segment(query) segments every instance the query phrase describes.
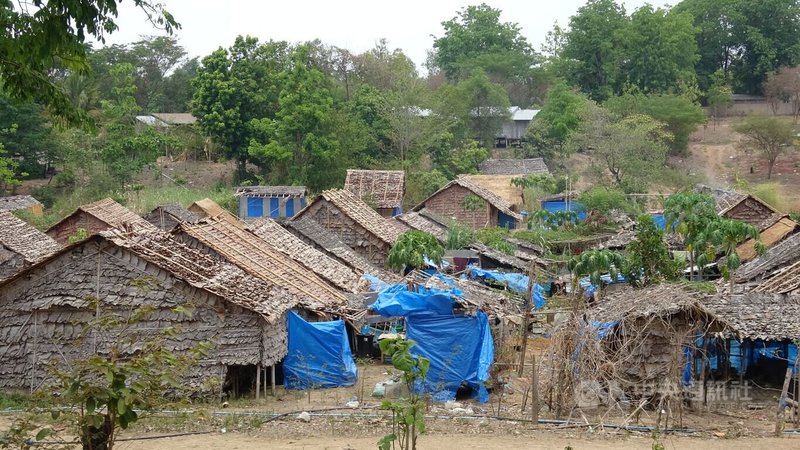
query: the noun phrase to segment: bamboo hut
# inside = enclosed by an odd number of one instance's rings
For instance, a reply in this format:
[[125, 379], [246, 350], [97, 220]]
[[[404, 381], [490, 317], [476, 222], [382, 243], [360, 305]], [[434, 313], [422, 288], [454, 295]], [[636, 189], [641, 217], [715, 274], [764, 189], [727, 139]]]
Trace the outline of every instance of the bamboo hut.
[[114, 229], [137, 231], [153, 231], [157, 230], [152, 224], [110, 198], [108, 198], [89, 204], [80, 206], [77, 210], [48, 229], [46, 233], [62, 245], [68, 244], [71, 237], [77, 237], [79, 230], [85, 230], [87, 236], [91, 236], [105, 230]]
[[40, 261], [61, 248], [59, 244], [49, 236], [8, 212], [0, 212], [0, 280], [7, 278], [24, 269]]

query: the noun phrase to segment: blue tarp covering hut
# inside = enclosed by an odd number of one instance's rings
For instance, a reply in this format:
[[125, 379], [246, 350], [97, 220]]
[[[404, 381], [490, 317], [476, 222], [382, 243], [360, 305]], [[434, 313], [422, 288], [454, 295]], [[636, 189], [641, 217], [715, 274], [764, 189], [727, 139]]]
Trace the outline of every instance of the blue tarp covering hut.
[[308, 322], [294, 312], [290, 311], [287, 318], [288, 326], [288, 352], [283, 364], [285, 388], [292, 389], [328, 388], [354, 385], [357, 380], [357, 370], [349, 345], [344, 322], [340, 320], [324, 322]]

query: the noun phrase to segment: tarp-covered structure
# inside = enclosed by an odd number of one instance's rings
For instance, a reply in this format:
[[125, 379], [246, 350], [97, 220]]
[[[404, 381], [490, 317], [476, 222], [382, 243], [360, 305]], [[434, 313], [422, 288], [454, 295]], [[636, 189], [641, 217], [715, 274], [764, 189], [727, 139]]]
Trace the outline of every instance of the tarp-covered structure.
[[[529, 277], [525, 274], [514, 272], [506, 272], [482, 269], [476, 266], [469, 266], [467, 270], [467, 275], [471, 278], [481, 280], [495, 284], [504, 286], [518, 294], [527, 295], [529, 281]], [[540, 284], [534, 282], [533, 297], [533, 305], [534, 309], [540, 309], [545, 306], [544, 289]]]
[[357, 370], [349, 345], [344, 321], [308, 322], [291, 310], [287, 315], [288, 335], [288, 352], [284, 360], [283, 367], [285, 388], [293, 389], [329, 388], [354, 385], [357, 380]]
[[[445, 283], [448, 288], [417, 286], [411, 292], [406, 284], [393, 284], [379, 292], [376, 302], [368, 308], [379, 314], [386, 317], [404, 317], [406, 322], [407, 339], [415, 341], [417, 345], [411, 348], [412, 354], [430, 359], [430, 367], [426, 381], [417, 388], [432, 394], [434, 399], [442, 401], [454, 399], [459, 389], [469, 389], [483, 402], [488, 401], [488, 393], [485, 386], [494, 356], [494, 346], [487, 315], [481, 311], [470, 314], [459, 314], [454, 312], [457, 298], [463, 298], [464, 294], [454, 283]], [[439, 276], [447, 281], [447, 277]]]

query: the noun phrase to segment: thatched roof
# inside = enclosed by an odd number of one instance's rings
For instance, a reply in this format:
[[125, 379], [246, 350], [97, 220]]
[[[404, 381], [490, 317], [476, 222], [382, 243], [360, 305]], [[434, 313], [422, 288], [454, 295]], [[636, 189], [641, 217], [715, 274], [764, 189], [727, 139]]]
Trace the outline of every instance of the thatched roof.
[[715, 200], [717, 212], [719, 216], [728, 217], [738, 205], [746, 204], [751, 209], [766, 211], [768, 216], [761, 219], [743, 220], [761, 230], [765, 230], [780, 220], [784, 215], [770, 205], [749, 193], [745, 193], [702, 185], [698, 185], [694, 190], [698, 192], [711, 194]]
[[713, 313], [704, 306], [704, 302], [708, 299], [710, 295], [692, 291], [682, 285], [673, 283], [662, 283], [639, 289], [627, 288], [614, 292], [609, 292], [593, 305], [587, 309], [586, 314], [587, 318], [602, 323], [653, 316], [660, 317], [667, 317], [684, 311], [688, 311], [702, 315], [711, 320], [715, 319]]
[[516, 271], [524, 273], [530, 268], [530, 263], [531, 261], [540, 266], [540, 260], [529, 255], [527, 260], [522, 259], [505, 253], [480, 243], [474, 243], [469, 246], [482, 257], [491, 260], [500, 266], [507, 267]]
[[15, 195], [13, 196], [0, 197], [0, 212], [7, 211], [12, 211], [29, 208], [37, 205], [41, 206], [41, 203], [33, 197], [29, 195]]
[[447, 227], [440, 224], [439, 222], [432, 220], [421, 213], [416, 211], [411, 211], [394, 217], [394, 219], [410, 228], [432, 234], [440, 241], [444, 242], [447, 238]]
[[275, 283], [296, 295], [315, 300], [315, 305], [306, 305], [309, 309], [320, 310], [341, 305], [345, 300], [345, 296], [333, 286], [305, 267], [276, 249], [261, 238], [241, 227], [220, 219], [207, 219], [195, 224], [181, 224], [181, 231], [247, 272], [268, 281]]
[[389, 282], [399, 280], [399, 276], [373, 265], [366, 259], [357, 253], [343, 242], [334, 234], [323, 227], [311, 218], [301, 217], [296, 217], [286, 222], [287, 228], [299, 237], [308, 241], [312, 242], [320, 249], [330, 256], [335, 258], [361, 274], [366, 273], [379, 277], [382, 281]]
[[229, 223], [239, 227], [244, 227], [244, 224], [234, 215], [209, 198], [206, 198], [201, 200], [196, 201], [189, 206], [188, 210], [202, 218], [218, 218], [226, 221]]
[[467, 179], [477, 185], [497, 195], [510, 204], [518, 207], [524, 205], [523, 192], [523, 188], [512, 184], [512, 180], [519, 177], [519, 175], [462, 175], [462, 177]]
[[237, 197], [300, 197], [307, 195], [307, 190], [305, 186], [246, 186], [242, 187], [237, 187], [234, 195]]
[[87, 214], [106, 224], [111, 228], [129, 231], [155, 231], [156, 227], [130, 210], [110, 198], [107, 198], [90, 204], [80, 206], [77, 210], [51, 227], [48, 231], [56, 229], [62, 224], [74, 216], [80, 214]]
[[414, 211], [418, 211], [424, 208], [427, 201], [453, 186], [460, 186], [470, 191], [475, 195], [481, 198], [500, 211], [508, 215], [521, 222], [524, 218], [513, 210], [513, 206], [508, 202], [496, 194], [478, 185], [463, 176], [451, 181], [426, 199], [414, 208]]
[[405, 192], [405, 175], [404, 171], [381, 170], [358, 170], [348, 169], [344, 185], [344, 189], [350, 191], [357, 197], [369, 202], [373, 202], [376, 208], [401, 208]]
[[265, 218], [259, 220], [248, 226], [249, 230], [285, 255], [293, 259], [339, 288], [347, 292], [357, 292], [360, 276], [349, 267], [335, 259], [307, 244], [272, 219]]
[[719, 318], [729, 324], [731, 331], [740, 339], [782, 340], [786, 339], [795, 340], [800, 338], [800, 296], [765, 293], [750, 293], [731, 296], [725, 295], [719, 295], [714, 297], [707, 302], [708, 309]]
[[790, 236], [771, 248], [768, 249], [765, 255], [759, 256], [743, 265], [736, 270], [735, 276], [736, 282], [742, 282], [754, 280], [754, 279], [767, 277], [778, 269], [792, 264], [800, 260], [800, 232]]
[[534, 158], [530, 159], [488, 159], [479, 165], [479, 173], [487, 175], [519, 175], [523, 176], [531, 174], [549, 174], [549, 171], [543, 159], [541, 158]]
[[636, 238], [636, 232], [633, 230], [622, 230], [615, 235], [609, 239], [599, 243], [593, 247], [595, 248], [604, 249], [624, 249], [633, 242]]
[[338, 189], [325, 191], [304, 209], [299, 212], [295, 217], [300, 217], [313, 206], [314, 202], [325, 201], [329, 202], [340, 210], [347, 216], [377, 238], [392, 246], [404, 230], [395, 223], [381, 216], [373, 209], [363, 201], [348, 190]]
[[25, 261], [31, 264], [35, 263], [58, 251], [61, 247], [54, 239], [38, 230], [31, 225], [16, 217], [10, 212], [0, 212], [0, 246], [7, 248], [9, 250], [22, 256]]
[[[799, 225], [789, 218], [785, 216], [776, 222], [762, 231], [760, 234], [761, 242], [768, 248], [772, 247], [794, 232]], [[742, 262], [750, 261], [757, 256], [755, 248], [756, 241], [751, 238], [737, 247], [736, 251]]]
[[152, 224], [160, 228], [159, 224], [166, 215], [178, 222], [193, 223], [197, 221], [200, 217], [178, 204], [163, 204], [156, 207], [142, 217]]

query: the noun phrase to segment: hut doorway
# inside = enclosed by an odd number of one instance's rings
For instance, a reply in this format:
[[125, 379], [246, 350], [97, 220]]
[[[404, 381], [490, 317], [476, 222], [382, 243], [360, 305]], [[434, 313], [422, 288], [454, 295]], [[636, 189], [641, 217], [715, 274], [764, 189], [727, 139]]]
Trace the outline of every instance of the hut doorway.
[[223, 392], [229, 398], [240, 398], [255, 393], [256, 379], [256, 365], [232, 365], [227, 367], [226, 377], [223, 386]]

